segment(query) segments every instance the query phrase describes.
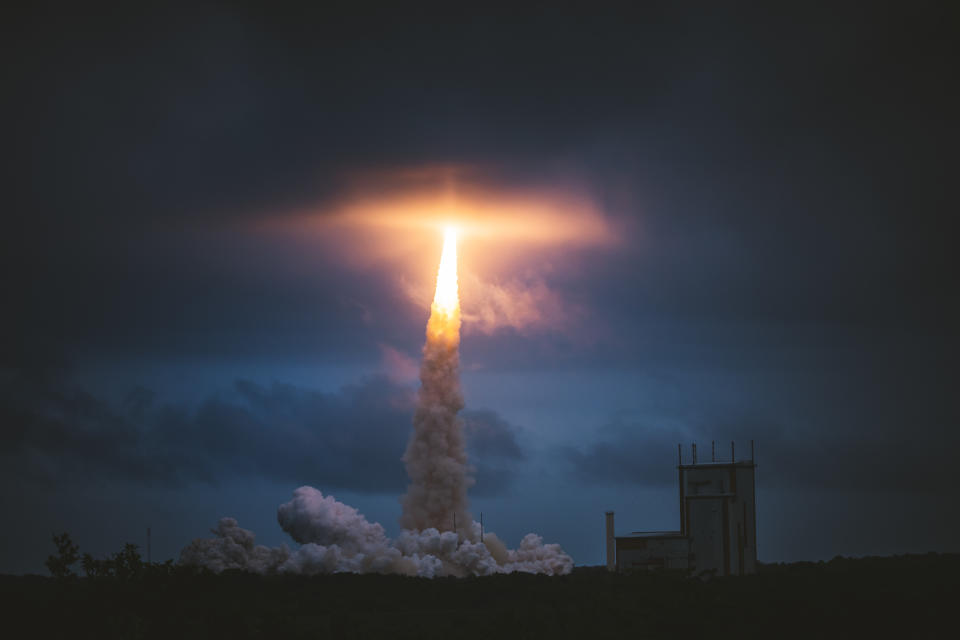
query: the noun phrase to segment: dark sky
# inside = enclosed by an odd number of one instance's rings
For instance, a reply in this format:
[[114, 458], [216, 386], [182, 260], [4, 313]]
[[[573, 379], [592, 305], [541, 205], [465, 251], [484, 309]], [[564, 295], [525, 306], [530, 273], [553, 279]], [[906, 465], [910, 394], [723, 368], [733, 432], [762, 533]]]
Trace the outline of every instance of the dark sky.
[[[85, 550], [107, 553], [154, 530], [154, 557], [169, 557], [228, 514], [272, 545], [286, 541], [275, 521], [275, 507], [302, 483], [336, 495], [396, 533], [418, 358], [427, 312], [405, 289], [430, 288], [440, 238], [422, 255], [399, 239], [339, 234], [327, 221], [345, 203], [416, 176], [453, 176], [458, 189], [497, 193], [575, 191], [591, 202], [609, 236], [602, 242], [503, 243], [462, 240], [465, 326], [462, 350], [470, 452], [479, 477], [471, 499], [490, 527], [514, 545], [529, 530], [562, 544], [580, 565], [601, 561], [603, 509], [617, 509], [618, 531], [676, 528], [676, 443], [758, 445], [760, 559], [770, 561], [960, 549], [960, 494], [951, 471], [960, 449], [956, 392], [960, 315], [956, 243], [958, 118], [958, 19], [953, 3], [797, 3], [641, 3], [628, 13], [561, 12], [550, 6], [500, 13], [402, 7], [391, 13], [316, 2], [310, 9], [202, 5], [153, 11], [39, 3], [3, 19], [3, 311], [0, 315], [0, 572], [41, 571], [52, 531], [69, 530]], [[292, 213], [305, 211], [313, 233], [275, 231]], [[552, 226], [578, 234], [579, 218]]]

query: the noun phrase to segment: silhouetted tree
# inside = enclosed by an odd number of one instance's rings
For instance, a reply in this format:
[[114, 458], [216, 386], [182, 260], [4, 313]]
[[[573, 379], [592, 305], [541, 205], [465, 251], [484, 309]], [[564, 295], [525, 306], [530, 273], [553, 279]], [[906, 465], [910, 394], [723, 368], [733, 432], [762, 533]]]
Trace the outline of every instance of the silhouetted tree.
[[75, 575], [71, 567], [80, 559], [78, 545], [73, 542], [68, 533], [65, 532], [58, 535], [54, 534], [52, 538], [54, 544], [57, 548], [57, 555], [48, 556], [45, 564], [53, 577], [62, 578]]
[[109, 560], [101, 560], [94, 557], [88, 553], [84, 553], [81, 560], [81, 565], [87, 578], [95, 578], [106, 577], [110, 575], [109, 564]]
[[140, 576], [144, 568], [144, 564], [139, 554], [137, 545], [130, 543], [125, 543], [123, 550], [113, 555], [111, 559], [113, 571], [113, 575], [123, 580], [129, 580]]
[[138, 578], [145, 574], [148, 569], [154, 574], [171, 573], [173, 566], [172, 561], [163, 564], [157, 563], [150, 565], [143, 562], [136, 545], [127, 543], [122, 550], [103, 559], [98, 559], [87, 553], [83, 554], [81, 562], [85, 575], [89, 578], [118, 578], [122, 580], [128, 580]]

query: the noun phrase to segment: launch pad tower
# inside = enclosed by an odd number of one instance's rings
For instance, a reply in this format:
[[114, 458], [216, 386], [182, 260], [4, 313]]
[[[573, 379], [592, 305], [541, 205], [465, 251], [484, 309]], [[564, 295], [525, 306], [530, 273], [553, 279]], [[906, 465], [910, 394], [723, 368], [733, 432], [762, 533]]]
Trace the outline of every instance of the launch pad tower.
[[698, 462], [695, 443], [691, 448], [690, 462], [685, 464], [682, 447], [678, 445], [678, 468], [680, 515], [680, 530], [665, 532], [635, 532], [625, 536], [615, 536], [613, 511], [606, 514], [607, 567], [619, 571], [661, 568], [693, 570], [695, 574], [709, 573], [720, 576], [752, 574], [756, 572], [757, 559], [755, 475], [756, 467], [752, 440], [749, 460], [737, 460], [732, 442], [730, 460], [718, 461], [714, 442], [710, 462]]

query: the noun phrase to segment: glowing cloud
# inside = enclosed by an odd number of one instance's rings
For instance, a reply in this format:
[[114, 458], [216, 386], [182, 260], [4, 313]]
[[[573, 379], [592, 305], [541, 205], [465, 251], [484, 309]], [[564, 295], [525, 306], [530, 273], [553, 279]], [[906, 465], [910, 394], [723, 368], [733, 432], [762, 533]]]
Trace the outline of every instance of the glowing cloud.
[[[274, 217], [258, 225], [257, 232], [278, 234], [320, 250], [342, 268], [388, 272], [416, 308], [432, 304], [449, 311], [459, 304], [458, 293], [469, 302], [458, 314], [464, 321], [466, 330], [490, 333], [504, 327], [520, 330], [560, 330], [576, 335], [575, 326], [584, 313], [567, 302], [549, 283], [558, 272], [577, 268], [576, 251], [616, 246], [625, 234], [613, 226], [588, 189], [570, 180], [521, 184], [491, 173], [464, 167], [430, 167], [361, 173], [347, 178], [338, 195], [317, 206]], [[443, 231], [444, 243], [440, 272], [429, 256], [436, 256], [438, 231]], [[464, 276], [457, 279], [458, 260]], [[462, 254], [458, 255], [458, 241], [462, 242]]]

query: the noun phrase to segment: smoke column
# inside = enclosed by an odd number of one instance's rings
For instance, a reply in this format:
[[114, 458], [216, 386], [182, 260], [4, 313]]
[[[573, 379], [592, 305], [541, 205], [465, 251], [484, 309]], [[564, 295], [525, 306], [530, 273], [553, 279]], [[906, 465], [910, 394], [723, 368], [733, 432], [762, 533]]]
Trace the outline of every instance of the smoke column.
[[355, 509], [308, 485], [295, 490], [293, 499], [278, 508], [278, 523], [301, 547], [292, 551], [285, 546], [273, 548], [255, 544], [255, 535], [230, 518], [222, 518], [210, 538], [194, 540], [181, 551], [180, 563], [205, 567], [215, 572], [237, 569], [264, 574], [286, 573], [309, 575], [344, 572], [399, 574], [424, 577], [484, 575], [519, 572], [561, 575], [572, 571], [573, 561], [558, 544], [545, 544], [538, 534], [526, 534], [517, 549], [510, 549], [491, 531], [480, 538], [480, 525], [469, 516], [466, 491], [473, 481], [469, 474], [462, 421], [456, 416], [464, 406], [459, 377], [460, 310], [457, 283], [456, 230], [446, 230], [435, 295], [427, 328], [420, 375], [421, 383], [411, 439], [403, 457], [410, 479], [401, 517], [402, 532], [396, 540], [388, 538], [381, 524], [369, 521]]
[[456, 521], [458, 531], [472, 538], [471, 516], [468, 511], [467, 488], [473, 483], [469, 475], [462, 420], [456, 415], [464, 406], [459, 377], [460, 308], [458, 293], [456, 231], [448, 227], [445, 236], [435, 294], [427, 327], [420, 374], [421, 385], [413, 425], [413, 432], [403, 459], [410, 479], [407, 493], [403, 498], [403, 512], [400, 522], [404, 529], [419, 530], [434, 528], [440, 531], [452, 531]]

